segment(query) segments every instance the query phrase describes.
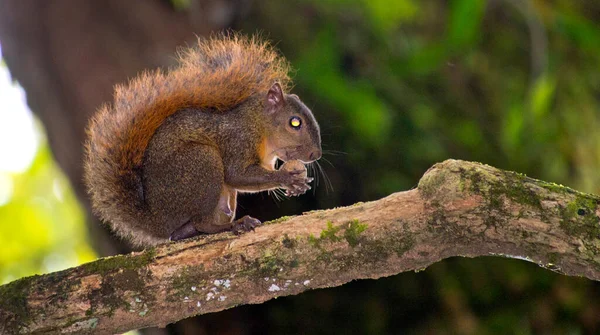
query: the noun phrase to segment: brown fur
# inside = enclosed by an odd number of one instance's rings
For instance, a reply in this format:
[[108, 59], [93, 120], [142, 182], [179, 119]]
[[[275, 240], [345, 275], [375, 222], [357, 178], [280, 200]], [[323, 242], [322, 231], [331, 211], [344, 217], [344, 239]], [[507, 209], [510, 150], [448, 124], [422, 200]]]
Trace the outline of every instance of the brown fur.
[[[255, 37], [248, 38], [233, 34], [198, 40], [197, 47], [180, 52], [179, 65], [166, 72], [158, 70], [144, 73], [127, 84], [116, 86], [114, 104], [103, 106], [91, 120], [88, 129], [89, 140], [86, 144], [85, 179], [91, 198], [94, 211], [103, 219], [110, 222], [118, 234], [131, 240], [136, 244], [153, 244], [166, 239], [176, 223], [166, 224], [151, 214], [159, 212], [167, 216], [185, 217], [203, 204], [178, 209], [189, 213], [173, 213], [168, 211], [175, 195], [168, 196], [162, 191], [174, 185], [164, 184], [168, 178], [161, 177], [163, 167], [147, 157], [149, 146], [154, 136], [165, 121], [181, 110], [196, 110], [215, 115], [198, 122], [192, 112], [188, 118], [176, 119], [167, 134], [158, 138], [153, 150], [173, 152], [174, 158], [189, 154], [188, 161], [182, 160], [180, 167], [186, 171], [178, 171], [178, 166], [168, 167], [175, 172], [197, 171], [199, 178], [208, 171], [197, 170], [198, 163], [207, 164], [203, 149], [184, 146], [178, 148], [175, 143], [198, 143], [196, 138], [204, 136], [196, 129], [205, 129], [206, 135], [221, 123], [219, 115], [224, 115], [238, 108], [245, 117], [233, 119], [232, 125], [242, 119], [249, 124], [239, 129], [225, 129], [225, 134], [211, 135], [211, 144], [221, 148], [222, 164], [239, 166], [232, 175], [232, 184], [242, 180], [243, 167], [265, 155], [260, 144], [264, 134], [252, 134], [260, 130], [265, 133], [270, 122], [262, 120], [263, 98], [250, 99], [254, 96], [265, 94], [276, 81], [285, 89], [290, 84], [288, 63], [275, 52], [269, 44]], [[260, 177], [250, 176], [249, 190], [260, 190], [281, 184], [270, 180], [274, 177], [260, 175]], [[222, 194], [224, 172], [218, 172], [221, 180], [210, 184], [215, 193]], [[212, 213], [213, 208], [203, 208], [201, 212]], [[245, 140], [240, 142], [240, 132], [244, 132]], [[320, 137], [311, 140], [317, 142], [320, 151]], [[196, 189], [207, 185], [193, 184]], [[246, 126], [264, 124], [261, 128]], [[145, 197], [149, 194], [153, 196], [150, 202]], [[150, 177], [153, 183], [142, 182]], [[191, 187], [184, 192], [195, 192]], [[184, 193], [180, 196], [193, 197]]]

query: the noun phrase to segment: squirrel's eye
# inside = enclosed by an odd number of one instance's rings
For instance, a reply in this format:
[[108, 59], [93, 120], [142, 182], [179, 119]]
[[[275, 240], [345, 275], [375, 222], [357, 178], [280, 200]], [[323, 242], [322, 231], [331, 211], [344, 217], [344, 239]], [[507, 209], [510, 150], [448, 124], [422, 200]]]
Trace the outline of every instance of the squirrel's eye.
[[302, 123], [300, 118], [295, 116], [291, 118], [289, 122], [291, 127], [297, 129], [299, 129], [300, 128]]

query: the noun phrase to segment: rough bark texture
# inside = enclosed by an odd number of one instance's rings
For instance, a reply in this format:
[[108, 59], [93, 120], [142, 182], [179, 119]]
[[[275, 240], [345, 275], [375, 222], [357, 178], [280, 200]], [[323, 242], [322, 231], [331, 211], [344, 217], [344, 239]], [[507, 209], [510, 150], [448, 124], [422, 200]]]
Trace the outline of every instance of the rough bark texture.
[[407, 271], [420, 270], [442, 259], [455, 256], [472, 257], [493, 255], [524, 259], [556, 272], [600, 280], [599, 197], [476, 163], [451, 160], [433, 166], [423, 177], [417, 189], [393, 194], [380, 200], [341, 208], [306, 213], [302, 216], [282, 218], [241, 236], [221, 234], [159, 246], [140, 253], [106, 258], [64, 271], [21, 279], [0, 288], [0, 332], [6, 333], [113, 333], [156, 325], [162, 326], [190, 316], [218, 311], [239, 305], [260, 303], [279, 296], [292, 295], [311, 289], [341, 285], [355, 279], [384, 277]]

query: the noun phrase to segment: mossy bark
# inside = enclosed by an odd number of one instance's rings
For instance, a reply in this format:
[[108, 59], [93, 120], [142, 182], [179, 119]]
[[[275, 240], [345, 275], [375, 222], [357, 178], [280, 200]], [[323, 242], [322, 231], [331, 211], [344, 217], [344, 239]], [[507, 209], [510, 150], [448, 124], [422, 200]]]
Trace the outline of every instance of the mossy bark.
[[341, 285], [354, 279], [382, 277], [413, 270], [420, 270], [442, 259], [454, 256], [472, 257], [494, 255], [528, 260], [553, 271], [600, 280], [600, 235], [598, 197], [477, 163], [449, 160], [434, 166], [423, 176], [417, 189], [393, 194], [380, 200], [336, 209], [312, 212], [278, 221], [241, 236], [221, 234], [164, 245], [139, 253], [101, 259], [78, 267], [47, 275], [24, 278], [0, 287], [0, 333], [114, 333], [155, 325], [161, 326], [195, 315], [218, 311], [243, 304], [260, 303], [279, 296], [292, 295], [311, 289]]

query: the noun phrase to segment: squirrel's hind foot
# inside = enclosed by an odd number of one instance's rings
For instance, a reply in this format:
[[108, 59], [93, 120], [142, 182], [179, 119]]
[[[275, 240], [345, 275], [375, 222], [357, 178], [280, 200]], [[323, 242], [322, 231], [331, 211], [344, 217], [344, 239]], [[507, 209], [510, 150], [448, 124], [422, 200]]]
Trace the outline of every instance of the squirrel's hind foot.
[[[231, 224], [231, 230], [234, 234], [239, 235], [250, 231], [254, 231], [256, 227], [262, 225], [262, 221], [247, 215], [235, 221]], [[194, 237], [203, 234], [203, 232], [198, 231], [190, 221], [175, 230], [170, 237], [170, 241], [177, 241]], [[225, 231], [230, 230], [225, 226], [219, 231]]]
[[245, 232], [254, 231], [257, 226], [263, 225], [261, 221], [255, 218], [254, 218], [247, 215], [243, 217], [234, 221], [231, 229], [234, 234], [239, 235]]
[[191, 222], [187, 222], [187, 223], [178, 228], [172, 233], [170, 237], [170, 241], [177, 241], [197, 236], [201, 234], [193, 225]]

